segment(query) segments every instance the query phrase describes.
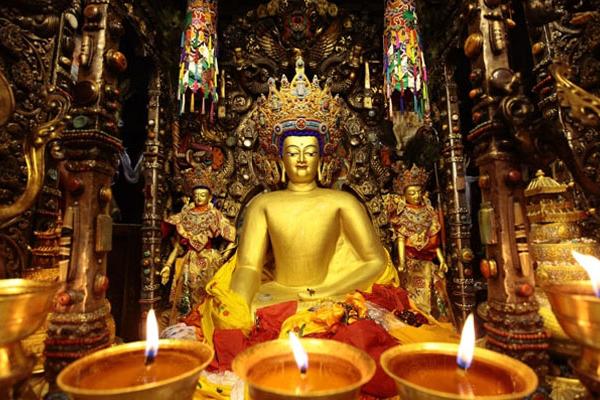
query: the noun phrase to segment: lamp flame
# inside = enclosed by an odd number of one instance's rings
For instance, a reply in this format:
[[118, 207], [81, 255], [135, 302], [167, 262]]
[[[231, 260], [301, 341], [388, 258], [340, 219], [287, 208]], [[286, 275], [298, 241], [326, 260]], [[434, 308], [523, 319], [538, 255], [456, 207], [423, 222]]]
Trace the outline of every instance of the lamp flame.
[[295, 360], [299, 370], [302, 375], [306, 374], [308, 369], [308, 356], [296, 334], [292, 332], [289, 332], [289, 336], [290, 344], [291, 345]]
[[462, 330], [460, 343], [457, 356], [457, 363], [460, 368], [464, 370], [468, 369], [472, 362], [475, 346], [475, 334], [474, 319], [473, 314], [469, 314], [466, 320]]
[[594, 292], [597, 297], [600, 297], [600, 260], [594, 256], [590, 255], [583, 254], [573, 250], [571, 253], [573, 257], [586, 271], [590, 278]]
[[145, 360], [145, 365], [152, 364], [158, 352], [159, 343], [159, 339], [158, 326], [154, 310], [150, 309], [147, 316], [146, 325], [146, 337]]

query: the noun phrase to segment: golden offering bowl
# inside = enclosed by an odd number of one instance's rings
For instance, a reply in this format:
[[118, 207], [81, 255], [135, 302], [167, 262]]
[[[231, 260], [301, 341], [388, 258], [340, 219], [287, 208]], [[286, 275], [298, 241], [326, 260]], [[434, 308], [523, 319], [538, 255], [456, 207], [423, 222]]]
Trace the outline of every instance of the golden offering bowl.
[[60, 389], [70, 395], [73, 400], [131, 400], [168, 399], [187, 400], [192, 399], [200, 373], [212, 360], [214, 352], [208, 345], [198, 342], [183, 340], [160, 340], [158, 353], [153, 363], [146, 367], [144, 353], [146, 342], [142, 341], [119, 345], [93, 353], [78, 360], [66, 367], [57, 377], [57, 383]]
[[337, 341], [317, 339], [299, 339], [308, 356], [308, 369], [305, 375], [301, 374], [295, 362], [289, 340], [279, 339], [258, 344], [237, 355], [232, 364], [233, 371], [247, 383], [249, 396], [252, 400], [273, 400], [306, 399], [333, 400], [358, 399], [361, 387], [371, 379], [375, 372], [375, 362], [368, 354], [354, 347]]
[[35, 363], [35, 356], [26, 353], [22, 346], [21, 341], [36, 331], [44, 321], [51, 308], [54, 296], [60, 284], [56, 282], [46, 282], [21, 279], [5, 279], [0, 281], [0, 394], [9, 392], [13, 385], [29, 376]]
[[582, 346], [581, 356], [573, 366], [575, 372], [587, 389], [596, 396], [600, 396], [600, 298], [596, 297], [593, 291], [591, 281], [573, 281], [559, 284], [551, 284], [543, 286], [554, 313], [559, 323], [567, 335]]
[[482, 348], [475, 348], [473, 361], [470, 367], [465, 371], [459, 368], [456, 363], [458, 344], [425, 342], [393, 347], [382, 354], [380, 361], [383, 369], [396, 383], [400, 400], [437, 400], [460, 399], [503, 400], [522, 399], [534, 392], [538, 385], [538, 379], [534, 371], [523, 363], [505, 355]]

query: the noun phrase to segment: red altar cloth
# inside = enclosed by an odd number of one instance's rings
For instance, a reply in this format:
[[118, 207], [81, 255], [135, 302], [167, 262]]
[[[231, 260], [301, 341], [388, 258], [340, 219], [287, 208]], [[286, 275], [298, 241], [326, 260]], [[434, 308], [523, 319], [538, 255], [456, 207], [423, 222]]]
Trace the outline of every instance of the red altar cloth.
[[[337, 340], [354, 346], [366, 352], [376, 361], [377, 369], [373, 378], [361, 389], [365, 399], [371, 397], [380, 398], [392, 397], [396, 395], [395, 383], [385, 374], [379, 363], [379, 358], [384, 351], [398, 344], [397, 340], [392, 337], [388, 332], [374, 321], [369, 319], [360, 319], [350, 324], [338, 323], [325, 332], [304, 337], [315, 337]], [[215, 330], [213, 337], [215, 352], [215, 357], [210, 369], [222, 371], [231, 369], [231, 363], [237, 354], [250, 346], [261, 342], [278, 338], [283, 322], [297, 312], [297, 302], [293, 301], [278, 304], [257, 310], [257, 322], [247, 338], [239, 329]], [[407, 293], [403, 289], [379, 285], [374, 285], [371, 293], [363, 293], [365, 299], [390, 311], [402, 311], [410, 308]]]

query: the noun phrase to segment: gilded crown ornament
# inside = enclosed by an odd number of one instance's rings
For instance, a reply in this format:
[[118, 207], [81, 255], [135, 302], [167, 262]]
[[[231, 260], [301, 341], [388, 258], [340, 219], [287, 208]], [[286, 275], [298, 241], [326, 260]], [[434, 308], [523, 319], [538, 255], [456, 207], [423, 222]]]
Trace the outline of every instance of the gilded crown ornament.
[[406, 168], [404, 170], [401, 174], [399, 174], [394, 183], [394, 185], [401, 194], [410, 186], [419, 186], [423, 187], [427, 182], [428, 178], [428, 174], [425, 169], [413, 164], [410, 169]]
[[550, 177], [545, 176], [545, 174], [542, 170], [538, 170], [535, 175], [536, 176], [529, 184], [525, 190], [524, 193], [526, 197], [532, 197], [537, 195], [556, 194], [561, 194], [567, 192], [567, 185], [558, 182]]
[[531, 223], [544, 222], [544, 223], [555, 222], [575, 222], [583, 220], [587, 217], [587, 213], [583, 210], [577, 209], [570, 200], [564, 197], [565, 193], [567, 192], [568, 186], [560, 183], [550, 177], [545, 176], [544, 171], [538, 170], [535, 177], [524, 191], [525, 196], [529, 199], [527, 207], [527, 215]]
[[212, 169], [211, 167], [206, 168], [191, 168], [183, 172], [184, 189], [187, 195], [191, 195], [196, 187], [204, 187], [210, 190], [211, 194], [216, 194], [221, 193], [224, 189], [224, 185], [227, 181], [223, 178], [219, 172]]
[[[310, 82], [305, 72], [303, 59], [299, 57], [296, 62], [296, 72], [291, 82], [283, 74], [279, 90], [273, 78], [269, 79], [269, 92], [268, 97], [262, 96], [258, 99], [256, 109], [246, 117], [252, 120], [258, 133], [259, 142], [263, 149], [273, 156], [279, 155], [283, 139], [291, 133], [295, 135], [313, 135], [318, 138], [322, 155], [326, 156], [334, 153], [342, 137], [341, 116], [343, 108], [342, 103], [338, 96], [333, 97], [328, 84], [321, 88], [316, 74]], [[249, 121], [240, 126], [246, 126]]]

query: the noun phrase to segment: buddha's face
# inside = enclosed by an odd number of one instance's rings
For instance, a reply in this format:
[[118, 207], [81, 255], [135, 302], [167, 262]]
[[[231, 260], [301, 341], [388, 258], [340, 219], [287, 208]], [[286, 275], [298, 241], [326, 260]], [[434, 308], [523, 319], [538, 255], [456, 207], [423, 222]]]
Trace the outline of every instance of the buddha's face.
[[423, 196], [422, 187], [420, 186], [409, 186], [405, 189], [404, 193], [405, 199], [408, 204], [413, 205], [421, 205]]
[[196, 206], [202, 206], [207, 205], [211, 198], [211, 194], [209, 190], [206, 188], [196, 188], [193, 192], [193, 199]]
[[317, 175], [320, 156], [318, 139], [313, 136], [289, 136], [284, 139], [283, 146], [283, 151], [282, 158], [286, 172], [290, 181], [294, 183], [309, 183], [314, 181]]

